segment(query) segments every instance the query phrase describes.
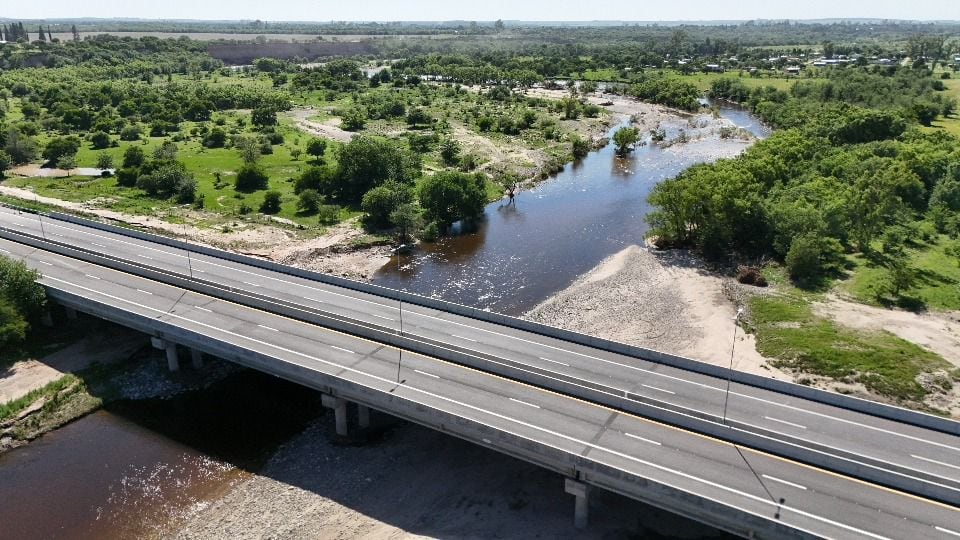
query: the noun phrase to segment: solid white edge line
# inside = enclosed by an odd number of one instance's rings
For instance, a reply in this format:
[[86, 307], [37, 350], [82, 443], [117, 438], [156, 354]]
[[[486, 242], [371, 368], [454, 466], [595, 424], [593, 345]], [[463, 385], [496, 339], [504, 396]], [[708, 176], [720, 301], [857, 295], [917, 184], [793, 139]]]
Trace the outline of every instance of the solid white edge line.
[[[629, 369], [643, 372], [712, 390], [723, 391], [723, 388], [713, 386], [615, 361], [594, 356], [499, 332], [417, 312], [411, 311], [412, 315], [433, 319], [539, 346], [600, 361]], [[884, 433], [895, 436], [960, 452], [959, 448], [894, 431], [801, 408], [737, 392], [731, 392], [731, 394], [741, 397], [815, 416]], [[271, 280], [353, 300], [394, 309], [398, 309], [390, 305], [278, 278], [268, 275], [197, 259], [196, 262], [252, 275]], [[188, 258], [178, 253], [152, 247], [153, 242], [146, 240], [136, 243], [108, 237], [87, 231], [88, 226], [76, 224], [72, 227], [65, 227], [51, 222], [50, 226], [73, 230], [94, 237], [143, 248], [183, 258]], [[324, 284], [328, 287], [337, 287], [336, 285]], [[257, 269], [268, 273], [268, 269]], [[648, 362], [652, 361], [639, 359]]]
[[809, 489], [805, 486], [782, 479], [765, 474], [761, 474], [761, 476], [770, 480], [776, 482], [803, 490]]
[[960, 532], [955, 531], [939, 526], [935, 526], [935, 529], [941, 532], [959, 537], [960, 537]]
[[539, 409], [541, 408], [541, 406], [531, 403], [518, 399], [512, 397], [508, 398], [512, 401], [531, 407]]
[[419, 370], [420, 369], [414, 369], [413, 371], [422, 375], [436, 379], [441, 379], [441, 377], [437, 375]]
[[677, 394], [676, 393], [676, 392], [669, 390], [668, 390], [645, 384], [640, 385], [644, 387], [653, 390], [673, 395]]
[[807, 430], [806, 426], [799, 424], [779, 419], [768, 416], [765, 416], [762, 418], [772, 421], [787, 425], [801, 429]]
[[[734, 494], [763, 505], [776, 506], [782, 510], [788, 510], [802, 516], [843, 529], [881, 540], [893, 540], [886, 537], [789, 506], [778, 504], [765, 497], [745, 492], [716, 482], [632, 456], [585, 441], [539, 426], [513, 418], [419, 388], [408, 385], [400, 384], [398, 386], [420, 394], [451, 403], [543, 433], [592, 448], [648, 467]], [[238, 338], [350, 372], [384, 383], [397, 385], [395, 381], [310, 355], [223, 329], [173, 313], [150, 307], [64, 280], [47, 276], [43, 279], [56, 281], [118, 301], [152, 311], [164, 316], [182, 320]], [[744, 508], [739, 509], [754, 516], [758, 514]], [[559, 449], [555, 446], [541, 441], [546, 446]], [[664, 484], [678, 489], [682, 488], [669, 484]], [[290, 361], [279, 361], [301, 365]], [[711, 501], [716, 499], [704, 496]], [[405, 398], [415, 402], [412, 398]]]
[[658, 446], [663, 446], [660, 442], [649, 439], [636, 435], [626, 432], [622, 432], [625, 436], [645, 442]]
[[911, 457], [939, 465], [956, 469], [960, 470], [960, 466], [943, 462], [917, 455], [911, 454]]

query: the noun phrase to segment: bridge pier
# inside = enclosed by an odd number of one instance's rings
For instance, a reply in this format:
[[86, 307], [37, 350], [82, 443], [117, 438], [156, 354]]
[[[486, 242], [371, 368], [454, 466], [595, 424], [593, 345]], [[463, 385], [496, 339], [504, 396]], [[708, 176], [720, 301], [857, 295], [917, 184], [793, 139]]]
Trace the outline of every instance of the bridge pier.
[[46, 327], [51, 328], [54, 326], [54, 323], [52, 315], [50, 311], [45, 311], [41, 317], [41, 324]]
[[349, 432], [349, 427], [347, 413], [347, 400], [325, 394], [321, 396], [321, 402], [323, 406], [334, 410], [335, 414], [335, 422], [337, 435], [344, 437], [348, 436]]
[[202, 351], [195, 349], [191, 349], [191, 354], [192, 364], [193, 368], [198, 370], [202, 368], [204, 364]]
[[574, 524], [576, 528], [583, 529], [587, 527], [588, 519], [588, 510], [590, 486], [582, 482], [569, 478], [565, 478], [565, 492], [575, 496]]
[[151, 343], [154, 348], [165, 351], [169, 371], [174, 372], [179, 371], [179, 358], [176, 343], [157, 337], [151, 337]]

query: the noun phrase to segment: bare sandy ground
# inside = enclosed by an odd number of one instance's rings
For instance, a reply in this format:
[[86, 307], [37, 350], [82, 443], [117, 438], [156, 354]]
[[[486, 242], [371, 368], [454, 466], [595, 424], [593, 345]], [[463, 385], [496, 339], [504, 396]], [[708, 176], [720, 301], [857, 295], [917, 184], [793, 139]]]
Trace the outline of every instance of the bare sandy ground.
[[573, 497], [564, 493], [562, 476], [426, 428], [402, 422], [387, 430], [381, 441], [362, 446], [339, 446], [331, 441], [332, 417], [328, 414], [277, 452], [262, 471], [231, 489], [224, 497], [189, 514], [172, 537], [180, 539], [363, 539], [367, 540], [437, 538], [450, 539], [524, 538], [608, 540], [651, 537], [664, 538], [728, 538], [703, 526], [610, 493], [595, 491], [591, 501], [589, 529], [580, 532], [572, 527]]
[[295, 108], [286, 114], [295, 121], [298, 128], [316, 136], [322, 137], [342, 142], [350, 142], [356, 133], [343, 130], [339, 127], [342, 122], [340, 118], [332, 118], [325, 122], [318, 122], [308, 119], [318, 113], [314, 107]]
[[[698, 259], [682, 251], [652, 251], [642, 246], [631, 246], [605, 260], [593, 270], [580, 278], [569, 287], [534, 308], [524, 317], [535, 321], [629, 344], [687, 357], [722, 366], [729, 366], [731, 346], [734, 342], [734, 319], [738, 305], [731, 299], [737, 287], [744, 287], [731, 278], [722, 277], [706, 270]], [[735, 369], [771, 377], [790, 380], [789, 375], [771, 366], [756, 350], [754, 337], [737, 328], [733, 365]]]
[[[236, 220], [228, 224], [226, 233], [223, 228], [198, 227], [187, 224], [172, 223], [157, 217], [127, 214], [97, 207], [93, 204], [72, 202], [38, 195], [26, 189], [0, 185], [0, 193], [30, 201], [35, 201], [121, 223], [125, 223], [170, 236], [181, 237], [193, 242], [265, 258], [308, 269], [359, 279], [369, 279], [374, 272], [389, 261], [389, 248], [381, 247], [354, 249], [350, 243], [366, 234], [357, 225], [357, 219], [348, 220], [329, 228], [316, 238], [306, 239], [292, 228], [244, 220]], [[188, 209], [180, 209], [180, 213], [188, 222], [203, 219], [203, 214]]]
[[128, 358], [145, 344], [141, 334], [118, 327], [111, 327], [111, 329], [96, 333], [43, 358], [18, 362], [6, 369], [0, 369], [0, 403], [7, 403], [60, 378], [65, 374], [85, 369], [94, 363], [106, 364]]

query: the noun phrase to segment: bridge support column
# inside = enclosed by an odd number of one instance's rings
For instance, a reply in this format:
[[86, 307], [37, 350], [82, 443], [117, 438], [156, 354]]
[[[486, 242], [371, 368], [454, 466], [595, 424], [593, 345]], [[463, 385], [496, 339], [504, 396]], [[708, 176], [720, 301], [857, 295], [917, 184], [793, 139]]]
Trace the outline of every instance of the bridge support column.
[[54, 326], [52, 315], [48, 310], [42, 314], [41, 319], [41, 324], [46, 327], [51, 328]]
[[324, 407], [333, 409], [335, 413], [335, 422], [337, 435], [345, 437], [349, 435], [347, 411], [347, 400], [325, 394], [321, 397], [321, 402]]
[[78, 316], [78, 314], [76, 310], [70, 307], [64, 307], [64, 308], [66, 315], [66, 316], [69, 321], [73, 321], [77, 320]]
[[588, 521], [588, 509], [590, 486], [582, 482], [569, 478], [565, 478], [565, 492], [575, 496], [574, 526], [580, 530], [586, 528]]
[[179, 371], [179, 360], [177, 348], [176, 344], [171, 342], [166, 342], [166, 345], [165, 349], [168, 366], [169, 371], [174, 372]]
[[197, 369], [201, 369], [204, 364], [202, 351], [195, 349], [191, 349], [191, 354], [192, 364], [193, 368]]
[[358, 405], [358, 424], [360, 428], [368, 428], [370, 425], [370, 411], [369, 407], [362, 405]]

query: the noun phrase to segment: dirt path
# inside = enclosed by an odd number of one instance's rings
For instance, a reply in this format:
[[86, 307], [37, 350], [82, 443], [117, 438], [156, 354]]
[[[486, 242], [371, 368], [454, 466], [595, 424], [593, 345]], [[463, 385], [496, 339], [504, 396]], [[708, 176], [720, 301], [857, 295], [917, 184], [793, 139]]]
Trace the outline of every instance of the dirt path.
[[[570, 286], [533, 309], [525, 317], [532, 320], [629, 344], [675, 354], [718, 365], [729, 365], [736, 307], [724, 291], [724, 287], [739, 287], [733, 279], [719, 276], [706, 270], [698, 259], [680, 251], [654, 252], [639, 246], [631, 246], [610, 257]], [[768, 365], [766, 360], [756, 350], [754, 337], [738, 330], [733, 366], [738, 370], [789, 380], [789, 375]]]
[[357, 134], [343, 130], [339, 127], [342, 122], [340, 118], [332, 118], [323, 123], [310, 120], [309, 118], [317, 113], [316, 109], [312, 107], [306, 107], [304, 108], [296, 108], [285, 114], [295, 121], [298, 128], [313, 135], [322, 137], [342, 142], [349, 142]]
[[0, 369], [0, 403], [5, 403], [19, 398], [34, 390], [59, 379], [65, 374], [82, 370], [94, 363], [109, 363], [127, 358], [144, 345], [144, 337], [136, 332], [115, 329], [89, 336], [39, 360], [29, 360], [18, 362], [6, 369]]
[[905, 340], [916, 344], [938, 354], [956, 366], [960, 367], [960, 312], [928, 313], [915, 313], [906, 311], [885, 309], [851, 302], [830, 294], [825, 301], [813, 304], [814, 312], [820, 316], [830, 318], [839, 323], [853, 328], [873, 330], [885, 330]]

